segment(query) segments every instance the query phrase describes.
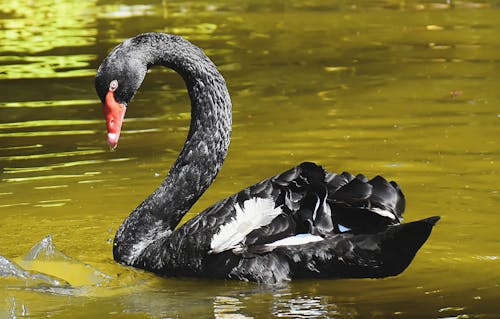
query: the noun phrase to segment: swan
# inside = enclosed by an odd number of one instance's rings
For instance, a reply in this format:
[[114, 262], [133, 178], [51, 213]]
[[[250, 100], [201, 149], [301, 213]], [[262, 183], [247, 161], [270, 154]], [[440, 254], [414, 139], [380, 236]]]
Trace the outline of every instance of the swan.
[[242, 190], [214, 204], [181, 226], [177, 227], [182, 218], [214, 180], [222, 165], [229, 147], [232, 118], [232, 105], [225, 81], [217, 68], [201, 49], [179, 36], [162, 33], [145, 33], [126, 40], [113, 49], [98, 68], [95, 79], [95, 89], [102, 103], [107, 126], [107, 141], [112, 149], [117, 147], [125, 112], [151, 66], [161, 65], [173, 69], [184, 79], [191, 102], [190, 128], [184, 145], [166, 177], [156, 190], [134, 209], [117, 230], [113, 245], [113, 256], [117, 262], [166, 276], [181, 276], [223, 278], [266, 283], [277, 283], [297, 278], [378, 278], [397, 275], [405, 270], [428, 237], [440, 216], [432, 217], [409, 223], [402, 223], [402, 215], [405, 208], [405, 197], [397, 184], [380, 176], [369, 179], [361, 174], [355, 176], [349, 173], [336, 174], [327, 171], [317, 164], [306, 162]]

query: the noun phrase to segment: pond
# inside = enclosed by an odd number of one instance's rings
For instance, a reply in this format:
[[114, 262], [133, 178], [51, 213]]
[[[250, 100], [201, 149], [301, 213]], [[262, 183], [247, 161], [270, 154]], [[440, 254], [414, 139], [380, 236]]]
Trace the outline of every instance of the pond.
[[[62, 289], [26, 280], [0, 279], [0, 317], [15, 318], [301, 318], [498, 318], [500, 311], [500, 240], [498, 236], [500, 190], [500, 39], [500, 2], [448, 1], [269, 1], [84, 1], [26, 0], [2, 3], [0, 13], [0, 255], [21, 263], [21, 257], [48, 234], [57, 248], [49, 247], [59, 258], [31, 262], [32, 269], [64, 279], [72, 285]], [[233, 131], [229, 155], [215, 182], [186, 216], [185, 221], [218, 200], [263, 179], [283, 171], [303, 161], [314, 161], [334, 172], [362, 173], [370, 177], [380, 174], [399, 183], [407, 196], [406, 222], [437, 215], [443, 218], [404, 274], [386, 279], [300, 280], [276, 286], [218, 280], [163, 278], [116, 264], [112, 257], [112, 238], [123, 219], [159, 184], [182, 147], [189, 125], [189, 101], [182, 79], [172, 71], [157, 68], [150, 72], [127, 113], [119, 148], [110, 153], [105, 142], [105, 125], [93, 82], [96, 69], [111, 48], [128, 37], [152, 30], [182, 35], [203, 49], [225, 76], [233, 103]]]

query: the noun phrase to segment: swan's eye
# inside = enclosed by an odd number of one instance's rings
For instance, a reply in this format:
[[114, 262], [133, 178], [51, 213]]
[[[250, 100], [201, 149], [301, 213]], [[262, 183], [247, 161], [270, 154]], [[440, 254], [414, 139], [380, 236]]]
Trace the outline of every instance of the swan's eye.
[[110, 82], [109, 87], [109, 91], [114, 92], [118, 87], [118, 81], [116, 80], [114, 80]]

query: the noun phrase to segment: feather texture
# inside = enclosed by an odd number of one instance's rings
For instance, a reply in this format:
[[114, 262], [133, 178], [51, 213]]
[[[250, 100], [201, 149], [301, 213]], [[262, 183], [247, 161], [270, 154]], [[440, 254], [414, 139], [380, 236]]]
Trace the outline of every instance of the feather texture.
[[236, 248], [243, 243], [247, 235], [253, 231], [267, 225], [275, 218], [283, 212], [279, 207], [274, 208], [275, 202], [268, 198], [263, 198], [256, 197], [243, 201], [243, 203], [234, 205], [235, 213], [229, 222], [221, 226], [220, 227], [218, 232], [212, 238], [210, 246], [211, 250], [210, 253], [217, 253]]

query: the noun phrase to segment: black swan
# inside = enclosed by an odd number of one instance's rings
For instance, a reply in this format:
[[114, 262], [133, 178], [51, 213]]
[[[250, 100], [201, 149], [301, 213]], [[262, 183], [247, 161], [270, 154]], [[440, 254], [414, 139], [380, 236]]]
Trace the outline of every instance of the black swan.
[[354, 176], [348, 173], [334, 174], [313, 163], [305, 162], [287, 171], [260, 182], [214, 204], [180, 227], [176, 228], [181, 219], [214, 180], [226, 156], [230, 139], [232, 118], [230, 97], [224, 79], [210, 59], [200, 49], [181, 37], [162, 33], [146, 33], [126, 40], [111, 51], [99, 67], [95, 80], [96, 91], [103, 104], [108, 133], [107, 138], [112, 149], [117, 146], [125, 111], [150, 67], [160, 65], [171, 68], [180, 74], [185, 81], [191, 102], [191, 122], [186, 141], [178, 157], [162, 184], [131, 213], [119, 228], [114, 239], [113, 254], [117, 262], [168, 276], [194, 276], [274, 283], [295, 278], [375, 278], [397, 275], [407, 267], [429, 236], [439, 216], [408, 223], [401, 223], [405, 202], [405, 197], [396, 183], [377, 176], [369, 180], [361, 174]]

